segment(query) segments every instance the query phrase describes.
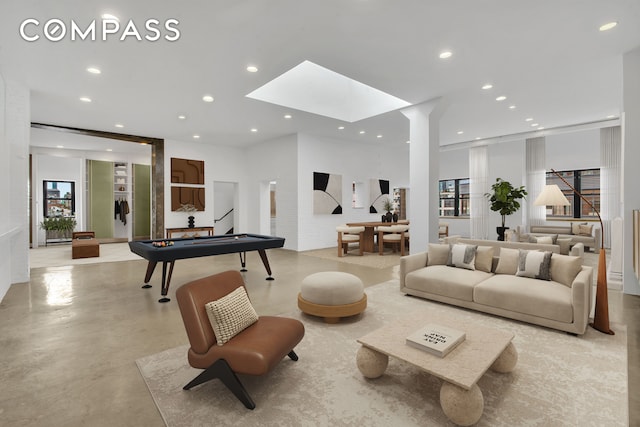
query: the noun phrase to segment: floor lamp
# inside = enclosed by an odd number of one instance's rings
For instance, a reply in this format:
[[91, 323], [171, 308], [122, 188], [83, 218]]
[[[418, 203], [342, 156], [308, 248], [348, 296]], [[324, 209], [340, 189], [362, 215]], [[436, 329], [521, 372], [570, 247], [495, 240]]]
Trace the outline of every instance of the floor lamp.
[[[601, 237], [599, 258], [598, 265], [596, 295], [594, 321], [590, 325], [595, 329], [606, 334], [615, 335], [609, 326], [608, 301], [607, 279], [606, 264], [606, 254], [604, 246], [604, 229], [602, 220], [598, 211], [592, 203], [581, 194], [558, 173], [553, 169], [550, 170], [559, 178], [576, 194], [591, 207], [598, 217], [601, 227]], [[564, 195], [557, 185], [546, 185], [542, 192], [536, 199], [534, 203], [535, 206], [566, 206], [571, 204]]]

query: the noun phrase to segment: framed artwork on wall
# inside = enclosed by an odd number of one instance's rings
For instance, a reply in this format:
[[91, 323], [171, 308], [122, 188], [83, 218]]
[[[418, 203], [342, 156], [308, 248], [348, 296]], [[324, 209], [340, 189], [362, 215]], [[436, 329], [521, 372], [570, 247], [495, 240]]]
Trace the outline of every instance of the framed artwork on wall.
[[171, 183], [204, 185], [204, 161], [198, 160], [193, 160], [177, 158], [171, 158]]
[[388, 180], [378, 179], [371, 179], [370, 190], [370, 201], [369, 213], [385, 213], [384, 204], [387, 199], [391, 200], [390, 199], [390, 185]]
[[342, 175], [314, 172], [313, 175], [313, 214], [342, 214], [342, 207], [341, 203], [342, 197]]
[[178, 211], [183, 205], [193, 205], [197, 211], [205, 211], [205, 189], [198, 187], [187, 187], [173, 186], [171, 189], [171, 211]]

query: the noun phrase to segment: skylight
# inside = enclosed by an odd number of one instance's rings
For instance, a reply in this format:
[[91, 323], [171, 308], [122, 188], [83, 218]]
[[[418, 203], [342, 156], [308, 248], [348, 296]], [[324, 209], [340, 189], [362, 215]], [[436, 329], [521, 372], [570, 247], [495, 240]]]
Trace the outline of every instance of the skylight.
[[408, 102], [318, 65], [309, 61], [305, 61], [245, 96], [250, 98], [348, 122], [354, 122], [408, 106]]

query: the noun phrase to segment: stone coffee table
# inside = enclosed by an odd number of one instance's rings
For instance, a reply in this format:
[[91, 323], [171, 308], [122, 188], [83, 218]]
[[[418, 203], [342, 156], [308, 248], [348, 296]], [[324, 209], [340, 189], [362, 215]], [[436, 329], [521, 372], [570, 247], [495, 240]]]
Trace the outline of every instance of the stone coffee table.
[[[481, 418], [484, 407], [483, 394], [476, 383], [488, 369], [504, 373], [512, 371], [517, 363], [518, 354], [512, 342], [513, 333], [481, 326], [465, 320], [450, 318], [434, 313], [429, 313], [427, 309], [414, 312], [356, 340], [363, 345], [357, 352], [357, 367], [366, 378], [376, 378], [381, 376], [387, 368], [389, 356], [411, 364], [434, 376], [444, 380], [440, 392], [440, 403], [445, 414], [453, 422], [459, 425], [472, 425]], [[408, 335], [431, 322], [464, 331], [467, 338], [443, 358], [407, 345], [405, 340]]]

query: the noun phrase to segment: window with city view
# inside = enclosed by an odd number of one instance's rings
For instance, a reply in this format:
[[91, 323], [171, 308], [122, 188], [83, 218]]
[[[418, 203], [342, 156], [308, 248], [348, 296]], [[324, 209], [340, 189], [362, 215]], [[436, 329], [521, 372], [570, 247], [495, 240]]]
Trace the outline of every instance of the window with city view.
[[50, 181], [44, 180], [43, 192], [45, 201], [44, 206], [44, 217], [67, 217], [74, 216], [75, 212], [75, 183], [70, 181]]
[[[597, 217], [595, 211], [583, 200], [568, 187], [561, 179], [551, 172], [547, 172], [546, 177], [546, 185], [557, 184], [570, 203], [570, 206], [547, 206], [546, 213], [547, 218], [580, 218], [584, 219]], [[591, 202], [598, 211], [600, 211], [600, 169], [588, 169], [584, 170], [558, 171], [560, 175], [587, 199]]]
[[439, 207], [439, 217], [469, 216], [470, 212], [469, 207], [469, 181], [468, 177], [463, 179], [452, 179], [439, 181], [439, 196], [440, 200]]

